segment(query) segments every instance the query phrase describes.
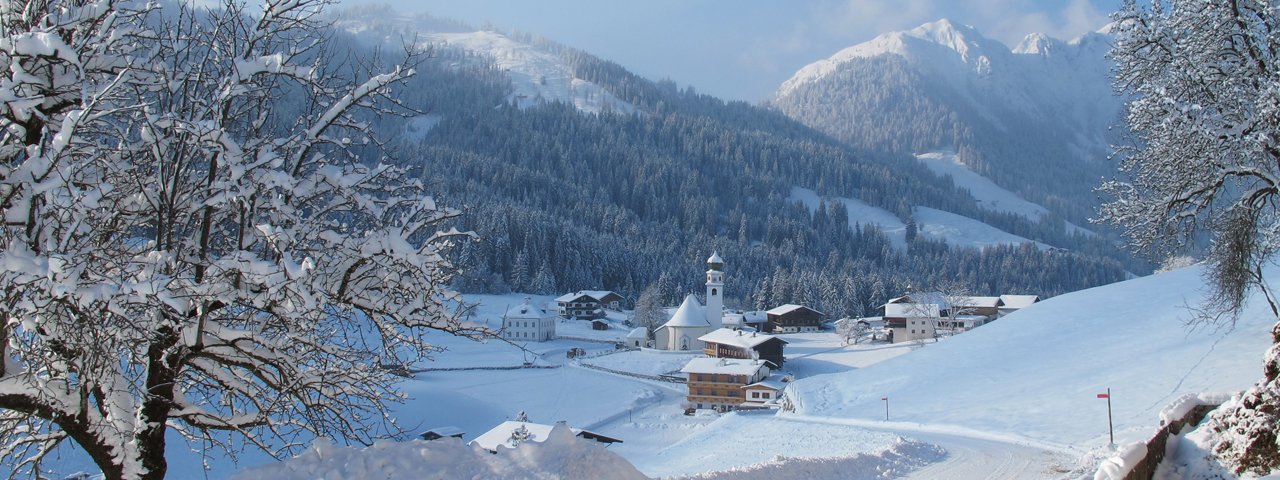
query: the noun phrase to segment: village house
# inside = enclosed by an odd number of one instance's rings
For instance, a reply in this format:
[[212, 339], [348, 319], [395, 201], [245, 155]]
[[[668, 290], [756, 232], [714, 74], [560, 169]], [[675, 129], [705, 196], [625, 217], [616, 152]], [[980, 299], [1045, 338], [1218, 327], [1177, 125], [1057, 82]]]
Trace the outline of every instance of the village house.
[[942, 295], [916, 295], [922, 300], [916, 300], [909, 296], [898, 297], [883, 305], [884, 313], [882, 317], [886, 327], [890, 330], [889, 339], [891, 343], [898, 343], [935, 338], [939, 319], [946, 314], [948, 305]]
[[[688, 402], [693, 408], [726, 411], [743, 408], [748, 399], [748, 391], [746, 387], [758, 384], [769, 378], [771, 371], [765, 361], [753, 360], [702, 357], [691, 359], [680, 372], [687, 374]], [[764, 386], [760, 385], [752, 390], [759, 393]]]
[[556, 316], [549, 313], [541, 308], [531, 304], [530, 299], [526, 297], [523, 303], [509, 309], [503, 317], [501, 331], [502, 338], [514, 341], [528, 341], [540, 342], [555, 339]]
[[1038, 295], [1001, 295], [1000, 297], [1002, 304], [999, 309], [999, 316], [1003, 316], [1017, 311], [1038, 302], [1040, 299]]
[[821, 318], [824, 314], [808, 307], [792, 304], [786, 304], [767, 311], [767, 325], [766, 330], [771, 333], [818, 332], [821, 327]]
[[698, 338], [705, 344], [704, 352], [708, 357], [740, 359], [757, 359], [765, 361], [772, 368], [776, 369], [781, 367], [784, 362], [784, 349], [787, 342], [775, 336], [752, 331], [734, 330], [726, 328], [721, 328]]
[[776, 408], [786, 385], [781, 376], [776, 374], [770, 376], [763, 380], [743, 387], [745, 400], [741, 408]]
[[568, 319], [597, 319], [606, 317], [605, 310], [620, 310], [623, 299], [621, 295], [611, 291], [579, 291], [563, 295], [555, 299], [559, 316]]
[[541, 424], [524, 421], [506, 421], [472, 440], [468, 445], [474, 445], [496, 454], [498, 447], [514, 448], [523, 442], [541, 442], [546, 440], [554, 428], [568, 428], [574, 436], [607, 444], [622, 443], [621, 440], [583, 429], [569, 427], [562, 422], [552, 425]]

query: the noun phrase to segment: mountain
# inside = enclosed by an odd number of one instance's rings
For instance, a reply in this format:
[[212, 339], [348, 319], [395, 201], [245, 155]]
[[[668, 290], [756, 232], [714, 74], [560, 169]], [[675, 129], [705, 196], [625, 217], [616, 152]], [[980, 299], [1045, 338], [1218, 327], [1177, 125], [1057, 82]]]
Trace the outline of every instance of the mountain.
[[[1061, 223], [1034, 221], [1012, 213], [985, 208], [966, 190], [904, 154], [854, 147], [774, 111], [742, 102], [726, 102], [672, 83], [649, 81], [608, 60], [528, 34], [478, 30], [423, 16], [404, 16], [384, 11], [353, 11], [341, 18], [338, 27], [373, 48], [390, 53], [405, 38], [432, 50], [416, 67], [418, 74], [397, 95], [410, 112], [369, 119], [390, 137], [389, 153], [424, 179], [446, 203], [466, 210], [457, 227], [478, 233], [480, 241], [458, 245], [456, 288], [469, 292], [522, 291], [541, 294], [586, 289], [612, 289], [632, 299], [651, 286], [669, 303], [701, 289], [702, 261], [715, 249], [728, 261], [726, 303], [738, 307], [801, 302], [838, 317], [868, 312], [908, 284], [926, 285], [944, 278], [961, 278], [980, 293], [1027, 292], [1051, 295], [1121, 279], [1125, 273], [1112, 244], [1068, 231]], [[1004, 233], [999, 242], [950, 242], [927, 233], [908, 245], [878, 226], [850, 216], [850, 199], [907, 224], [914, 212], [946, 219], [924, 227], [972, 222]], [[818, 202], [808, 208], [791, 194], [797, 189], [812, 191]], [[1060, 248], [1038, 249], [1031, 241]]]
[[1107, 54], [1110, 46], [1106, 28], [1066, 42], [1035, 33], [1026, 37], [1015, 49], [985, 37], [976, 30], [944, 19], [907, 31], [887, 33], [802, 68], [781, 85], [769, 104], [792, 118], [859, 147], [917, 154], [940, 150], [957, 152], [960, 162], [973, 171], [1077, 224], [1083, 224], [1098, 203], [1093, 190], [1104, 176], [1114, 175], [1115, 166], [1107, 161], [1111, 145], [1120, 142], [1122, 132], [1111, 128], [1122, 123], [1123, 99], [1113, 94]]

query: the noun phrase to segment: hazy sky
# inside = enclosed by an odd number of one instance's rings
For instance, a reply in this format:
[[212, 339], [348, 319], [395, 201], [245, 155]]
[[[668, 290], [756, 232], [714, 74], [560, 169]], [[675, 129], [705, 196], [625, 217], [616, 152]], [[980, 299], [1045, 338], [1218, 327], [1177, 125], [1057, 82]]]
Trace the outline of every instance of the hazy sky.
[[535, 33], [618, 63], [639, 74], [655, 80], [667, 78], [723, 98], [754, 102], [767, 98], [779, 84], [802, 66], [885, 32], [907, 29], [942, 18], [973, 26], [987, 36], [1015, 46], [1027, 33], [1040, 32], [1066, 40], [1097, 29], [1108, 21], [1107, 15], [1118, 7], [1121, 0], [630, 0], [342, 0], [345, 5], [385, 3], [405, 12], [424, 12], [435, 16], [459, 20], [477, 27], [489, 24], [504, 30], [514, 29]]

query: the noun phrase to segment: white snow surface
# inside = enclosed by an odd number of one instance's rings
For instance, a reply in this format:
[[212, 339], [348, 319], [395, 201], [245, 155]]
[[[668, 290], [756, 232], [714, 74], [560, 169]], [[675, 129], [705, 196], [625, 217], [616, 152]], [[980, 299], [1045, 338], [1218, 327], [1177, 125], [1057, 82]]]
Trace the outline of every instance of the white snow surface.
[[446, 44], [490, 57], [498, 67], [506, 71], [515, 89], [510, 98], [523, 108], [551, 102], [562, 102], [573, 105], [579, 110], [588, 113], [599, 113], [603, 111], [630, 113], [636, 111], [634, 106], [616, 97], [602, 86], [577, 77], [570, 68], [559, 56], [493, 31], [478, 31], [465, 33], [434, 33], [425, 35], [425, 42], [432, 44]]
[[[850, 226], [857, 225], [876, 225], [888, 237], [895, 247], [904, 248], [906, 244], [905, 239], [906, 224], [895, 215], [887, 210], [870, 205], [858, 199], [841, 197], [828, 200], [843, 203], [847, 211]], [[811, 211], [817, 208], [821, 199], [815, 191], [800, 187], [793, 187], [789, 198], [801, 202]]]
[[[1039, 220], [1050, 211], [1038, 204], [1024, 199], [1017, 194], [1001, 187], [989, 179], [969, 169], [954, 152], [938, 151], [915, 155], [924, 165], [936, 174], [950, 177], [957, 186], [967, 189], [981, 207], [990, 211], [1005, 212], [1020, 215], [1032, 220]], [[1073, 231], [1092, 235], [1091, 231], [1066, 221], [1066, 227]]]
[[[915, 206], [913, 210], [918, 234], [925, 238], [944, 241], [953, 246], [980, 248], [996, 245], [1017, 245], [1032, 241], [1023, 237], [1009, 233], [968, 217], [927, 207]], [[889, 211], [869, 205], [856, 199], [839, 197], [826, 200], [841, 202], [847, 208], [850, 225], [877, 225], [896, 248], [905, 248], [906, 224]], [[793, 186], [790, 198], [803, 204], [812, 211], [817, 208], [821, 199], [813, 190]], [[1049, 246], [1039, 242], [1035, 242], [1041, 249]]]
[[1251, 301], [1232, 330], [1190, 329], [1184, 325], [1193, 316], [1186, 306], [1198, 304], [1205, 293], [1201, 267], [1191, 267], [1051, 298], [967, 333], [864, 369], [800, 379], [788, 388], [800, 415], [870, 420], [884, 418], [884, 398], [888, 396], [894, 421], [940, 428], [958, 428], [1023, 438], [1032, 443], [1092, 449], [1107, 443], [1107, 404], [1095, 396], [1111, 388], [1117, 444], [1146, 439], [1158, 424], [1160, 411], [1186, 393], [1243, 390], [1261, 377], [1261, 356], [1269, 345], [1268, 332], [1273, 322], [1262, 300]]
[[999, 245], [1018, 245], [1029, 242], [1035, 243], [1039, 248], [1049, 248], [1046, 244], [1035, 242], [1020, 236], [1008, 233], [977, 220], [941, 210], [916, 205], [913, 209], [913, 214], [919, 235], [925, 238], [944, 241], [951, 245], [981, 248]]
[[523, 443], [514, 448], [500, 447], [496, 455], [477, 447], [471, 447], [452, 437], [433, 441], [383, 442], [367, 448], [335, 447], [323, 441], [317, 442], [305, 453], [287, 461], [247, 470], [234, 477], [240, 480], [336, 480], [362, 478], [445, 479], [475, 478], [492, 479], [583, 479], [587, 478], [640, 479], [647, 478], [625, 460], [593, 441], [575, 438], [567, 427], [556, 426], [545, 441]]

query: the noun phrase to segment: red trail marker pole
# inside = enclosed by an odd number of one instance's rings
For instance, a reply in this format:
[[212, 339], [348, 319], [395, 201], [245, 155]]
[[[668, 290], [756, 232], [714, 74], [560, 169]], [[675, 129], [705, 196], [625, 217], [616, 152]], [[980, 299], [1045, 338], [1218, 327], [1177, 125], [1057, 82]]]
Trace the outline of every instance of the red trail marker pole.
[[1110, 390], [1108, 386], [1107, 392], [1103, 393], [1097, 394], [1097, 398], [1103, 398], [1107, 399], [1108, 413], [1109, 436], [1110, 442], [1110, 446], [1114, 448], [1115, 444], [1114, 439], [1114, 433], [1112, 417], [1112, 410]]

